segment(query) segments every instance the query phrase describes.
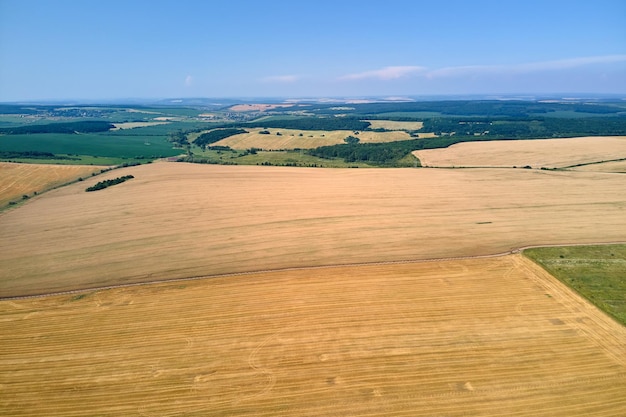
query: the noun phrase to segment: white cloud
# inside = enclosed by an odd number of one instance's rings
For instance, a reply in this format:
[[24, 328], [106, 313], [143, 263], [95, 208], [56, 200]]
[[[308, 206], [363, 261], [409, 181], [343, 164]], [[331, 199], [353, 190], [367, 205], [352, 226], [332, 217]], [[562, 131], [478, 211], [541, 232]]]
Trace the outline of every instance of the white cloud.
[[187, 87], [191, 86], [193, 83], [193, 77], [191, 75], [187, 75], [184, 82]]
[[389, 80], [401, 78], [425, 72], [426, 71], [426, 67], [416, 66], [390, 66], [380, 69], [350, 74], [340, 77], [341, 80], [353, 80], [372, 79]]
[[297, 81], [301, 78], [295, 75], [279, 75], [277, 76], [269, 76], [262, 79], [263, 82], [272, 83], [292, 83]]
[[499, 74], [511, 74], [530, 73], [548, 71], [554, 71], [577, 68], [597, 64], [609, 64], [613, 63], [626, 62], [626, 55], [607, 55], [605, 56], [581, 57], [568, 59], [527, 63], [507, 65], [462, 66], [448, 67], [428, 71], [424, 74], [429, 78], [464, 76], [464, 75]]

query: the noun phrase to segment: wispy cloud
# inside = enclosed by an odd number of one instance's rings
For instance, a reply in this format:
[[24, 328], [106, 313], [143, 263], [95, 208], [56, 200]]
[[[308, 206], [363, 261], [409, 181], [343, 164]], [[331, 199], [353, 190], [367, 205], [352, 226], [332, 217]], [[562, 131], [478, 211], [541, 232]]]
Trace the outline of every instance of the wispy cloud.
[[368, 79], [391, 80], [405, 77], [421, 73], [427, 70], [425, 67], [417, 66], [390, 66], [380, 69], [350, 74], [340, 77], [340, 80], [359, 80]]
[[428, 71], [425, 75], [430, 78], [463, 76], [467, 75], [512, 74], [517, 74], [564, 70], [599, 64], [609, 64], [613, 63], [626, 62], [626, 55], [608, 55], [604, 56], [582, 57], [568, 59], [505, 65], [465, 66], [446, 67]]
[[296, 75], [279, 75], [275, 76], [269, 76], [262, 79], [263, 82], [270, 83], [292, 83], [297, 81], [302, 77], [300, 77]]
[[504, 65], [478, 65], [454, 66], [432, 69], [421, 66], [390, 66], [380, 69], [345, 75], [338, 79], [342, 80], [359, 80], [368, 79], [391, 80], [406, 77], [445, 78], [497, 74], [518, 74], [571, 69], [592, 65], [626, 62], [626, 55], [607, 55], [603, 56], [581, 57], [568, 59]]
[[190, 86], [193, 84], [193, 77], [191, 75], [187, 75], [184, 82], [185, 86], [189, 87]]

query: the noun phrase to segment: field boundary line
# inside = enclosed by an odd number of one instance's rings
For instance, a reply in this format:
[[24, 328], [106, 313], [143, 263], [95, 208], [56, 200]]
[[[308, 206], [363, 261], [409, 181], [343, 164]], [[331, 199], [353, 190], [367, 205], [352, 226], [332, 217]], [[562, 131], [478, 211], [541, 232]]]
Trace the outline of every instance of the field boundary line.
[[377, 266], [436, 262], [460, 260], [483, 259], [501, 257], [520, 253], [527, 249], [553, 247], [598, 246], [602, 246], [626, 244], [626, 241], [614, 241], [612, 242], [574, 243], [570, 244], [544, 244], [530, 245], [513, 248], [507, 251], [489, 254], [449, 257], [430, 258], [387, 261], [378, 261], [340, 264], [334, 264], [311, 266], [303, 266], [247, 271], [208, 275], [199, 275], [186, 277], [157, 280], [111, 285], [83, 288], [79, 288], [72, 290], [17, 296], [0, 297], [0, 301], [31, 299], [63, 295], [69, 295], [123, 288], [170, 283], [177, 283], [207, 279], [243, 276], [268, 273], [328, 269], [354, 267]]

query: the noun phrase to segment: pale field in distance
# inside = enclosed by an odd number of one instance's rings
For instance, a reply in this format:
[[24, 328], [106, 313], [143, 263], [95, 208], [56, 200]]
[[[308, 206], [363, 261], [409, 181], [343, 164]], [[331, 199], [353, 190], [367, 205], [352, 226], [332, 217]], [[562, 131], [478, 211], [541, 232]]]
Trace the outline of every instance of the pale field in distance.
[[[497, 253], [532, 244], [559, 244], [625, 241], [626, 229], [626, 175], [616, 174], [508, 169], [331, 169], [206, 165], [162, 162], [118, 170], [50, 192], [0, 216], [0, 296], [38, 293], [125, 283], [293, 267], [453, 257]], [[85, 188], [102, 180], [130, 174], [136, 178], [97, 192], [85, 193]]]
[[277, 108], [288, 107], [292, 107], [294, 104], [240, 104], [230, 107], [231, 111], [239, 112], [256, 111], [262, 112], [268, 110], [272, 110]]
[[130, 122], [118, 123], [114, 123], [115, 128], [110, 130], [132, 129], [135, 128], [153, 126], [166, 124], [170, 123], [167, 121], [159, 121], [155, 122]]
[[93, 172], [98, 172], [105, 167], [93, 166], [67, 165], [31, 164], [0, 162], [0, 208], [6, 206], [9, 202], [21, 200], [23, 195], [27, 195], [31, 196], [35, 192], [40, 193], [55, 187], [75, 180], [81, 177], [89, 177]]
[[[228, 146], [234, 149], [242, 149], [257, 148], [267, 150], [309, 149], [319, 147], [344, 143], [344, 139], [349, 136], [354, 136], [359, 138], [361, 143], [377, 143], [407, 140], [411, 139], [410, 135], [403, 131], [378, 132], [362, 131], [357, 135], [352, 131], [347, 130], [325, 131], [316, 131], [289, 129], [271, 128], [267, 129], [258, 128], [254, 129], [246, 129], [250, 132], [229, 137], [213, 144], [217, 146]], [[268, 130], [271, 134], [260, 134], [259, 131]], [[281, 132], [280, 136], [275, 133]]]
[[370, 128], [374, 129], [381, 128], [391, 130], [420, 130], [423, 126], [423, 122], [398, 121], [384, 120], [363, 120], [370, 123]]
[[626, 329], [610, 319], [520, 254], [495, 258], [354, 267], [324, 268], [226, 277], [102, 291], [25, 300], [0, 301], [0, 416], [221, 416], [225, 415], [286, 416], [469, 416], [626, 416]]
[[[444, 167], [454, 166], [459, 167], [483, 166], [500, 167], [522, 167], [528, 165], [534, 168], [552, 168], [565, 167], [578, 164], [603, 161], [622, 158], [626, 158], [626, 136], [616, 136], [614, 137], [588, 137], [533, 140], [511, 140], [459, 143], [443, 149], [422, 150], [413, 152], [420, 160], [423, 166]], [[593, 170], [593, 166], [588, 169]]]

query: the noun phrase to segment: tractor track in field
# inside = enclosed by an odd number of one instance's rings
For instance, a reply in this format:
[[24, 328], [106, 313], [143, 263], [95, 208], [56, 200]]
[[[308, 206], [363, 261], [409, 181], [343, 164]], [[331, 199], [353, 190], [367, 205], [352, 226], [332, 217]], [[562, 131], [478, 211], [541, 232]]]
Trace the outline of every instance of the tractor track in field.
[[394, 265], [462, 260], [495, 258], [520, 253], [525, 250], [534, 248], [557, 247], [590, 246], [602, 246], [622, 244], [626, 244], [626, 241], [615, 241], [613, 242], [600, 242], [584, 243], [562, 244], [546, 244], [530, 245], [514, 248], [507, 251], [490, 254], [462, 256], [390, 261], [378, 261], [354, 263], [291, 267], [238, 272], [210, 275], [200, 275], [187, 277], [147, 281], [83, 288], [79, 288], [70, 290], [18, 296], [10, 296], [6, 297], [0, 296], [0, 301], [18, 300], [38, 298], [63, 295], [70, 295], [121, 288], [125, 288], [170, 283], [178, 283], [206, 279], [243, 276], [267, 273], [310, 270], [330, 269], [337, 268]]

